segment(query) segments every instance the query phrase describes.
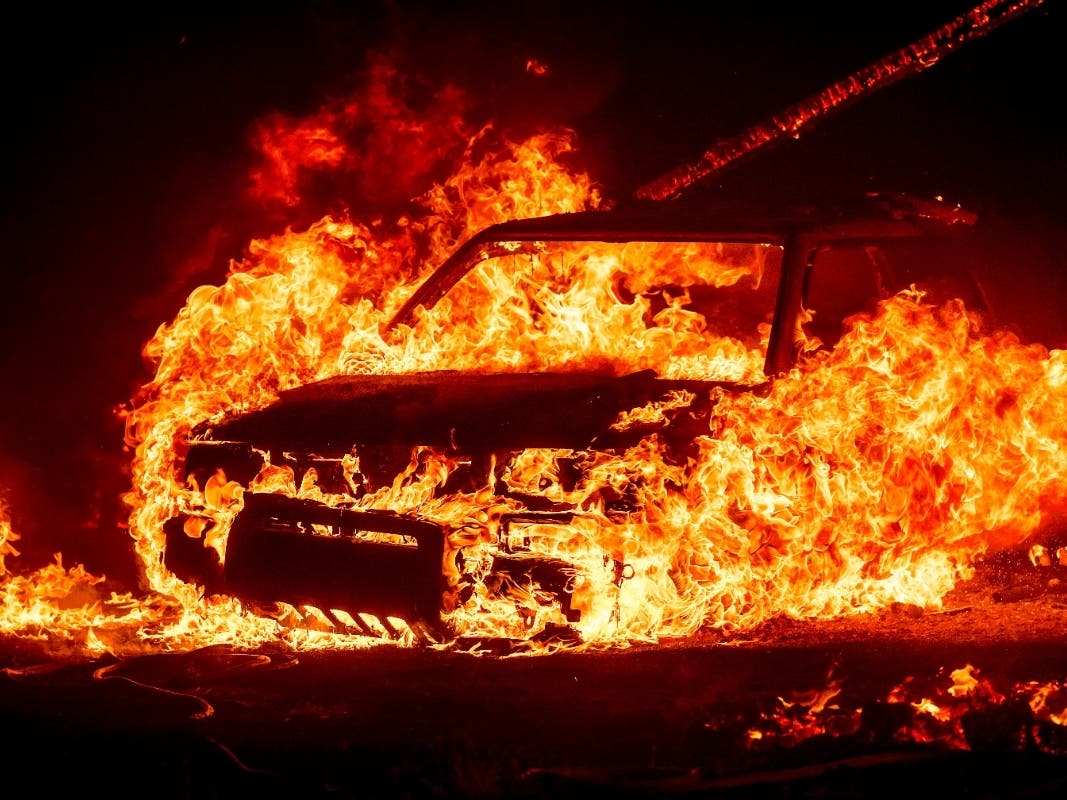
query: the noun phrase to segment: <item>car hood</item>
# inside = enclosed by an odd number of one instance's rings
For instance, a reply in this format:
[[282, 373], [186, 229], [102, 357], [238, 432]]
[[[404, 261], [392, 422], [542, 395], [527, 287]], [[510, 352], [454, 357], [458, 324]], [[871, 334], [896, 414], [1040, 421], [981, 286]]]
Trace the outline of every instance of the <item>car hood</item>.
[[650, 370], [619, 376], [597, 372], [560, 372], [483, 374], [444, 371], [411, 374], [343, 376], [309, 384], [282, 393], [276, 402], [263, 409], [232, 417], [194, 432], [194, 440], [248, 442], [260, 447], [327, 454], [348, 452], [353, 445], [431, 445], [459, 451], [482, 451], [534, 447], [579, 448], [612, 444], [612, 424], [622, 413], [660, 399], [672, 391], [687, 390], [705, 397], [716, 386], [732, 392], [753, 388], [725, 382], [662, 379]]

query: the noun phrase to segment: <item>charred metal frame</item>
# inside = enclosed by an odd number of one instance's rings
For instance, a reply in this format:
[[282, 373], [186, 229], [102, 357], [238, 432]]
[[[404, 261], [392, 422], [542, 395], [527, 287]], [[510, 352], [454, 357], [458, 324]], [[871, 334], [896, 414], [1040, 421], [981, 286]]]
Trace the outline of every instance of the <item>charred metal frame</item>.
[[795, 358], [793, 336], [801, 309], [806, 276], [819, 250], [842, 242], [877, 244], [880, 240], [945, 233], [956, 227], [973, 225], [974, 216], [956, 207], [897, 194], [876, 194], [850, 204], [823, 208], [801, 206], [777, 210], [707, 209], [673, 205], [637, 205], [606, 211], [589, 211], [510, 221], [486, 228], [466, 241], [413, 293], [386, 326], [387, 332], [415, 324], [419, 307], [431, 308], [476, 265], [496, 256], [535, 252], [538, 244], [554, 242], [714, 242], [777, 246], [783, 249], [782, 273], [764, 372], [769, 378], [789, 370]]
[[[244, 506], [233, 524], [228, 537], [225, 578], [228, 589], [245, 600], [269, 603], [283, 601], [295, 606], [310, 605], [320, 610], [336, 627], [346, 627], [333, 611], [356, 609], [375, 616], [391, 636], [398, 636], [388, 617], [402, 618], [410, 624], [420, 622], [433, 628], [439, 624], [443, 589], [444, 527], [427, 521], [387, 512], [359, 511], [271, 494], [245, 493]], [[354, 538], [355, 532], [388, 534], [402, 541], [370, 541]], [[311, 533], [311, 525], [326, 526], [332, 535]], [[366, 625], [356, 613], [351, 614], [358, 628]]]
[[[648, 371], [626, 376], [563, 373], [466, 375], [341, 376], [288, 390], [270, 407], [193, 429], [185, 469], [202, 471], [223, 458], [255, 455], [254, 446], [282, 455], [291, 449], [326, 456], [346, 453], [356, 446], [413, 444], [445, 447], [463, 452], [489, 452], [530, 447], [611, 449], [617, 444], [609, 429], [620, 408], [635, 408], [675, 388], [707, 393], [714, 387], [730, 392], [754, 391], [757, 387], [707, 381], [665, 380]], [[231, 524], [219, 589], [246, 601], [316, 608], [339, 630], [354, 627], [336, 616], [342, 610], [352, 617], [357, 632], [371, 632], [361, 613], [375, 617], [390, 636], [398, 635], [389, 618], [401, 618], [418, 634], [434, 640], [449, 637], [442, 618], [447, 592], [462, 593], [463, 587], [447, 587], [445, 558], [462, 558], [447, 546], [449, 527], [409, 514], [340, 508], [287, 496], [245, 492], [243, 509]], [[842, 243], [876, 246], [894, 238], [950, 234], [975, 222], [973, 216], [957, 208], [898, 195], [873, 195], [847, 205], [825, 208], [797, 207], [777, 211], [644, 206], [516, 220], [489, 227], [469, 239], [424, 282], [385, 327], [393, 332], [416, 323], [419, 307], [432, 307], [476, 265], [496, 256], [539, 252], [549, 242], [721, 242], [781, 247], [782, 263], [764, 369], [768, 380], [789, 370], [796, 360], [795, 337], [811, 270], [820, 251]], [[566, 619], [572, 622], [580, 615], [571, 605], [575, 568], [561, 559], [541, 557], [512, 546], [509, 527], [521, 523], [567, 525], [579, 514], [575, 509], [536, 507], [504, 515], [491, 573], [503, 596], [512, 587], [536, 584], [554, 597]], [[185, 555], [180, 520], [173, 520], [174, 569]], [[614, 562], [616, 586], [633, 574], [628, 564]], [[562, 420], [555, 408], [572, 410]], [[689, 435], [683, 425], [674, 437]]]

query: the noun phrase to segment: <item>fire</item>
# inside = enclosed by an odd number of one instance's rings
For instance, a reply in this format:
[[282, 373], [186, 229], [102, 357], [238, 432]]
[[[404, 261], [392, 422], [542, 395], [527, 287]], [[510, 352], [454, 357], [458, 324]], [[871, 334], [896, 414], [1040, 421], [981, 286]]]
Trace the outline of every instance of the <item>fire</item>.
[[[898, 602], [934, 609], [988, 549], [1021, 544], [1064, 499], [1067, 464], [1067, 355], [992, 330], [959, 300], [936, 306], [913, 288], [850, 320], [842, 339], [829, 351], [803, 329], [796, 334], [804, 349], [798, 365], [782, 377], [762, 375], [769, 325], [749, 340], [712, 328], [688, 307], [690, 287], [761, 286], [775, 266], [775, 248], [696, 246], [675, 262], [654, 245], [549, 247], [488, 260], [437, 304], [393, 331], [387, 325], [417, 286], [461, 243], [484, 227], [508, 220], [600, 208], [603, 203], [594, 179], [567, 166], [577, 138], [566, 130], [513, 139], [490, 125], [472, 130], [448, 109], [463, 105], [444, 92], [420, 120], [384, 98], [395, 73], [379, 70], [371, 103], [337, 103], [303, 120], [271, 116], [255, 130], [264, 165], [253, 178], [260, 197], [296, 205], [306, 171], [373, 169], [387, 139], [425, 157], [397, 179], [404, 188], [421, 187], [401, 214], [368, 216], [340, 213], [251, 242], [222, 285], [200, 287], [143, 348], [155, 374], [124, 411], [133, 456], [129, 527], [148, 596], [99, 598], [95, 577], [60, 564], [26, 580], [5, 574], [4, 625], [16, 633], [39, 626], [80, 635], [86, 648], [191, 647], [224, 642], [248, 647], [281, 638], [298, 647], [363, 647], [364, 638], [328, 633], [323, 609], [258, 609], [180, 578], [165, 566], [166, 522], [184, 518], [184, 534], [225, 562], [230, 527], [248, 491], [278, 493], [358, 510], [410, 512], [448, 527], [447, 552], [462, 552], [472, 575], [516, 505], [494, 491], [500, 482], [515, 494], [530, 490], [577, 510], [566, 527], [518, 520], [533, 551], [578, 565], [574, 599], [583, 646], [653, 642], [710, 628], [736, 633], [780, 615], [808, 619], [872, 612]], [[181, 468], [191, 434], [201, 423], [268, 406], [284, 391], [336, 376], [409, 374], [450, 369], [462, 374], [597, 371], [621, 376], [648, 369], [668, 378], [758, 383], [775, 377], [767, 391], [698, 397], [683, 391], [620, 416], [614, 429], [653, 431], [613, 454], [529, 447], [507, 463], [491, 463], [474, 488], [448, 489], [450, 478], [470, 466], [443, 449], [418, 448], [394, 478], [362, 491], [360, 453], [346, 455], [342, 490], [265, 458], [259, 474], [243, 483], [219, 470], [201, 485]], [[537, 601], [495, 597], [481, 582], [460, 593], [454, 560], [443, 572], [452, 583], [446, 617], [460, 635], [524, 638], [570, 621]], [[682, 456], [654, 431], [658, 420], [714, 399], [712, 421]], [[354, 153], [351, 140], [365, 126], [368, 107], [388, 121], [377, 147]], [[0, 568], [17, 537], [5, 526], [0, 529]], [[434, 184], [433, 173], [458, 151], [451, 174]], [[581, 480], [565, 480], [562, 464], [578, 465]], [[611, 506], [622, 495], [630, 502], [624, 514]], [[660, 290], [665, 281], [684, 289], [680, 295]]]
[[[1062, 755], [1065, 751], [1063, 706], [1067, 700], [1062, 682], [1008, 681], [986, 676], [971, 664], [949, 671], [947, 682], [944, 669], [932, 679], [927, 676], [911, 677], [890, 689], [885, 699], [826, 703], [847, 693], [840, 679], [832, 679], [826, 688], [797, 692], [793, 699], [778, 698], [778, 704], [760, 715], [746, 732], [749, 749], [766, 751], [796, 747], [800, 743], [820, 737], [849, 742], [860, 748], [883, 747], [896, 743], [935, 744], [955, 751], [987, 748], [990, 735], [1004, 739], [1010, 748]], [[994, 717], [1000, 724], [991, 729], [984, 721]], [[718, 722], [708, 722], [706, 726], [713, 729]]]
[[80, 565], [65, 569], [60, 553], [56, 555], [54, 563], [27, 574], [20, 574], [9, 569], [5, 558], [20, 555], [13, 545], [21, 536], [13, 529], [6, 502], [0, 501], [0, 632], [17, 634], [24, 638], [38, 640], [58, 649], [73, 653], [101, 654], [109, 651], [140, 652], [137, 630], [159, 616], [161, 606], [168, 605], [165, 598], [136, 598], [129, 594], [105, 593], [102, 588], [104, 578], [90, 574]]
[[[461, 148], [469, 135], [461, 113], [467, 104], [463, 93], [453, 86], [432, 89], [416, 87], [430, 96], [420, 103], [417, 114], [411, 96], [418, 92], [392, 64], [379, 57], [372, 62], [364, 88], [328, 103], [310, 116], [298, 118], [275, 112], [254, 123], [251, 141], [262, 162], [251, 172], [250, 193], [266, 206], [298, 207], [308, 195], [324, 190], [315, 184], [330, 176], [339, 176], [379, 204], [408, 200], [435, 170], [443, 156]], [[376, 169], [365, 169], [370, 161], [376, 165]]]
[[539, 77], [544, 77], [550, 73], [550, 67], [544, 62], [538, 59], [530, 58], [525, 63], [525, 69], [527, 73]]

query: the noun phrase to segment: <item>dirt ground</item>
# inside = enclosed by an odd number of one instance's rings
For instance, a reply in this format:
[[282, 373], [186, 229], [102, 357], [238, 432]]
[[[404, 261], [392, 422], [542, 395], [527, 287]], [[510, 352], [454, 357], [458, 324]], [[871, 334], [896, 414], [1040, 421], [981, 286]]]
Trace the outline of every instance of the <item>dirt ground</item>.
[[[909, 685], [909, 700], [946, 695], [950, 671], [970, 664], [999, 688], [1067, 679], [1067, 605], [1058, 593], [976, 581], [954, 593], [941, 614], [900, 607], [876, 615], [811, 624], [780, 619], [742, 637], [711, 635], [619, 650], [501, 658], [385, 645], [358, 652], [302, 653], [269, 647], [250, 654], [223, 647], [86, 663], [54, 662], [26, 640], [0, 640], [0, 716], [7, 730], [5, 750], [9, 776], [27, 764], [49, 790], [174, 797], [282, 796], [379, 797], [847, 797], [898, 796], [924, 786], [946, 797], [1067, 797], [1067, 727], [1037, 722], [1023, 699], [973, 707], [956, 727], [956, 743], [903, 741], [899, 727], [912, 706], [885, 704], [894, 687]], [[827, 723], [819, 736], [798, 736], [766, 722], [783, 701], [832, 686], [839, 690], [819, 720]]]

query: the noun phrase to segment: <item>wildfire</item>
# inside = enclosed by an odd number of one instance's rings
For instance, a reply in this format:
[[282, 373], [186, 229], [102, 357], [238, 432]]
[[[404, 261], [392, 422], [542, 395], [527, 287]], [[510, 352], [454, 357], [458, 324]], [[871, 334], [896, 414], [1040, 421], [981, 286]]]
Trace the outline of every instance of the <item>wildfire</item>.
[[[772, 248], [696, 248], [674, 263], [653, 247], [602, 248], [595, 245], [497, 258], [472, 273], [444, 300], [393, 331], [387, 325], [409, 296], [456, 247], [483, 227], [509, 220], [599, 208], [602, 200], [594, 179], [567, 166], [577, 140], [566, 130], [513, 139], [491, 125], [471, 130], [459, 114], [457, 94], [443, 93], [424, 119], [402, 119], [403, 105], [389, 104], [387, 138], [397, 136], [424, 159], [402, 174], [401, 185], [421, 188], [395, 217], [333, 213], [310, 225], [253, 241], [221, 286], [201, 286], [143, 348], [156, 373], [124, 411], [133, 459], [129, 526], [148, 596], [100, 598], [95, 577], [60, 564], [26, 579], [4, 574], [4, 629], [65, 631], [92, 648], [189, 647], [224, 642], [250, 646], [282, 637], [299, 648], [363, 646], [365, 638], [327, 633], [304, 608], [264, 611], [180, 578], [165, 566], [166, 522], [184, 518], [184, 533], [225, 560], [229, 530], [249, 491], [277, 493], [350, 509], [412, 513], [448, 528], [447, 552], [463, 549], [470, 572], [516, 505], [494, 491], [501, 480], [515, 494], [530, 489], [579, 511], [566, 528], [528, 523], [524, 535], [535, 551], [579, 566], [574, 599], [584, 646], [651, 642], [700, 630], [744, 631], [779, 615], [808, 619], [874, 611], [898, 602], [934, 609], [987, 549], [1021, 544], [1064, 499], [1067, 470], [1067, 355], [986, 328], [960, 300], [935, 307], [917, 290], [904, 291], [854, 319], [832, 350], [810, 339], [797, 366], [782, 377], [761, 374], [769, 326], [749, 341], [714, 329], [688, 308], [689, 296], [662, 292], [661, 286], [761, 284], [776, 255]], [[625, 449], [598, 455], [534, 447], [488, 469], [479, 488], [452, 491], [448, 479], [467, 465], [442, 448], [419, 448], [394, 479], [359, 493], [360, 455], [348, 455], [342, 492], [266, 458], [260, 474], [243, 484], [218, 471], [202, 485], [186, 478], [181, 462], [197, 425], [267, 406], [286, 390], [337, 376], [411, 374], [447, 370], [463, 373], [597, 372], [623, 376], [648, 368], [664, 377], [756, 383], [775, 377], [767, 392], [715, 393], [712, 421], [682, 459], [654, 430]], [[379, 91], [376, 103], [334, 105], [302, 121], [273, 116], [256, 129], [264, 164], [254, 175], [257, 196], [296, 205], [305, 173], [341, 169], [380, 176], [388, 147], [355, 149], [350, 142], [387, 103]], [[554, 611], [493, 596], [479, 584], [445, 610], [458, 634], [522, 638], [567, 621]], [[652, 423], [707, 398], [679, 391], [665, 404], [636, 408], [615, 422], [617, 431]], [[560, 465], [583, 458], [579, 482], [564, 480]], [[0, 568], [17, 536], [0, 526]], [[631, 504], [625, 514], [613, 513], [608, 499], [624, 493]], [[433, 184], [433, 175], [458, 152], [450, 176]]]

